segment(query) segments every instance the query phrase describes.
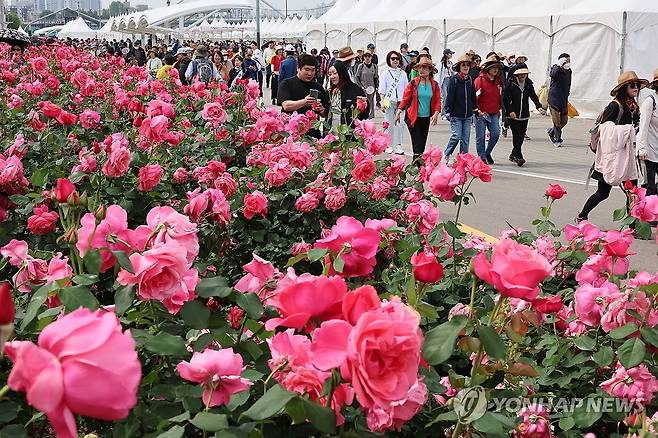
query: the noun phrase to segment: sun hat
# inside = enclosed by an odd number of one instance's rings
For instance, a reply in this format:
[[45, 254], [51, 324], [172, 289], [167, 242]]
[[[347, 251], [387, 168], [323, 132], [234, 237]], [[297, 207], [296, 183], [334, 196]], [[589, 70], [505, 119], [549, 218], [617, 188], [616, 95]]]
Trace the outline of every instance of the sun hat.
[[195, 57], [204, 57], [204, 58], [209, 56], [209, 52], [207, 47], [204, 45], [199, 45], [196, 50], [195, 55]]
[[482, 70], [486, 71], [487, 70], [495, 66], [499, 66], [498, 67], [502, 66], [502, 64], [499, 59], [497, 55], [490, 55], [485, 61], [482, 66]]
[[434, 73], [438, 72], [437, 71], [436, 66], [431, 60], [429, 57], [422, 57], [413, 67], [413, 69], [419, 71], [421, 67], [425, 66], [429, 66], [431, 71]]
[[472, 64], [472, 60], [471, 56], [467, 53], [463, 55], [458, 59], [458, 60], [453, 66], [453, 70], [458, 72], [460, 68], [460, 64], [464, 63], [468, 63], [470, 67]]
[[521, 63], [516, 65], [516, 69], [513, 71], [513, 75], [528, 74], [530, 74], [531, 73], [525, 63]]
[[653, 73], [653, 79], [649, 86], [650, 87], [658, 86], [658, 69], [655, 69]]
[[354, 53], [351, 47], [347, 46], [340, 49], [338, 53], [338, 56], [336, 56], [336, 59], [343, 62], [351, 60], [359, 56], [355, 53]]
[[615, 96], [620, 89], [629, 84], [634, 82], [638, 82], [640, 86], [640, 89], [642, 89], [649, 85], [649, 81], [645, 79], [639, 79], [635, 71], [628, 71], [622, 73], [618, 78], [618, 84], [610, 92], [611, 96]]
[[285, 52], [295, 52], [295, 49], [293, 45], [289, 44], [288, 43], [285, 47]]

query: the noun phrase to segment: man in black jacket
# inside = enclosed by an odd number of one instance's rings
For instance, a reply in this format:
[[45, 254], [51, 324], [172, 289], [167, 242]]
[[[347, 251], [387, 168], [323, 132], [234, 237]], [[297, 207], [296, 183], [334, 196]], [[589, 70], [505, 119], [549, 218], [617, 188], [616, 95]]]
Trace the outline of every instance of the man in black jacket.
[[568, 99], [570, 92], [572, 73], [570, 66], [570, 54], [563, 53], [559, 56], [557, 64], [553, 65], [550, 72], [550, 76], [551, 80], [549, 89], [548, 100], [553, 126], [547, 130], [550, 139], [556, 147], [561, 147], [563, 142], [562, 137], [562, 130], [568, 122]]

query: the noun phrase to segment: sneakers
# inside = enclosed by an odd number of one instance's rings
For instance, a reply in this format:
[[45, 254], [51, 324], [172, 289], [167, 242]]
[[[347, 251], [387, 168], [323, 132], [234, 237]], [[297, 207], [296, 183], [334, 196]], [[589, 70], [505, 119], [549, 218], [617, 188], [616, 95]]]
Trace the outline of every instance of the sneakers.
[[403, 151], [402, 145], [398, 144], [393, 148], [393, 153], [401, 155], [405, 154], [404, 153], [404, 149]]
[[491, 155], [489, 154], [487, 154], [485, 158], [486, 158], [485, 162], [490, 165], [493, 165], [494, 163], [494, 161]]
[[553, 145], [558, 148], [562, 147], [563, 142], [561, 141], [557, 142], [553, 142]]
[[574, 219], [574, 223], [577, 225], [584, 221], [585, 221], [588, 219], [580, 217], [579, 213]]
[[391, 146], [390, 146], [385, 149], [385, 153], [390, 154], [392, 154], [394, 150]]
[[553, 137], [553, 128], [548, 128], [547, 127], [546, 132], [548, 136], [550, 141], [554, 144], [556, 143]]
[[507, 138], [508, 136], [508, 129], [507, 127], [503, 127], [501, 131], [502, 134], [504, 138]]
[[519, 167], [523, 166], [526, 162], [526, 160], [522, 158], [518, 158], [516, 161], [516, 162]]
[[532, 140], [532, 138], [528, 136], [527, 132], [524, 137], [525, 140]]

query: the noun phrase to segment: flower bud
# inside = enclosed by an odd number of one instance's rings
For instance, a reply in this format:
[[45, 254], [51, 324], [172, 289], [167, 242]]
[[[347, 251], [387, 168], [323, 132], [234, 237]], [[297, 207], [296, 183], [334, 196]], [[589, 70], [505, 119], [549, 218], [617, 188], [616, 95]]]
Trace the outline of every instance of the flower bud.
[[9, 339], [13, 331], [13, 323], [15, 315], [15, 311], [9, 283], [5, 281], [0, 284], [0, 358], [2, 355], [3, 347], [5, 342]]

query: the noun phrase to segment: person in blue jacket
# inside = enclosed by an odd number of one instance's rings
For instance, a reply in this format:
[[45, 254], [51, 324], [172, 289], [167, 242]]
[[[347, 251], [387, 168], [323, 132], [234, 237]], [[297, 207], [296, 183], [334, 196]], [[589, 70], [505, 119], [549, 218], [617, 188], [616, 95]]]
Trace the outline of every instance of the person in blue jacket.
[[553, 126], [547, 130], [548, 135], [552, 143], [557, 147], [561, 147], [563, 142], [562, 137], [562, 130], [568, 122], [568, 99], [570, 92], [572, 77], [570, 54], [563, 53], [559, 56], [557, 64], [553, 65], [550, 71], [550, 78], [551, 78], [548, 97], [548, 103], [550, 110]]
[[472, 63], [471, 57], [464, 55], [453, 65], [453, 70], [457, 73], [450, 77], [447, 87], [447, 95], [445, 103], [445, 118], [450, 121], [451, 127], [451, 136], [446, 147], [444, 155], [447, 162], [455, 149], [458, 143], [460, 143], [460, 153], [469, 153], [470, 132], [472, 123], [473, 115], [479, 115], [476, 103], [476, 96], [473, 81], [469, 73]]
[[281, 63], [279, 71], [279, 84], [283, 82], [286, 79], [291, 78], [297, 75], [297, 61], [295, 57], [295, 48], [289, 44], [285, 46], [286, 58]]

